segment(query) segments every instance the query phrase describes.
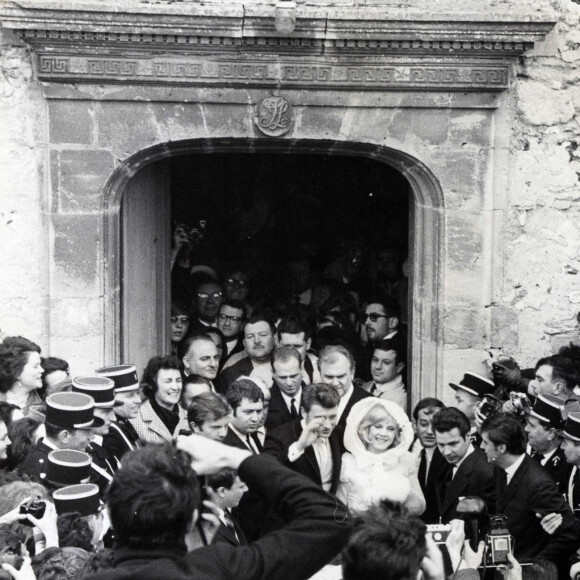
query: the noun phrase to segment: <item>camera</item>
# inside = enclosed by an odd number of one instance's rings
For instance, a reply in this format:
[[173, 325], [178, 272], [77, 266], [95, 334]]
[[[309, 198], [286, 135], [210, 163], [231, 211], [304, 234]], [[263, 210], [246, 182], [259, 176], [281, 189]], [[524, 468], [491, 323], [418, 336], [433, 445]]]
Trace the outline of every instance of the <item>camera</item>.
[[427, 533], [431, 534], [434, 542], [437, 544], [445, 544], [447, 538], [451, 530], [451, 525], [447, 524], [431, 524], [426, 526], [427, 528]]
[[512, 404], [518, 416], [522, 416], [531, 411], [532, 405], [531, 401], [524, 393], [516, 392], [511, 392], [510, 397]]
[[480, 403], [477, 404], [477, 412], [481, 415], [487, 418], [494, 414], [498, 411], [499, 401], [495, 396], [491, 395], [485, 395]]
[[489, 518], [490, 529], [486, 537], [486, 547], [487, 559], [491, 561], [492, 565], [502, 565], [508, 562], [507, 556], [512, 552], [512, 538], [507, 527], [507, 516], [503, 515], [494, 515]]
[[[41, 519], [44, 515], [46, 508], [46, 502], [42, 501], [39, 496], [35, 499], [34, 499], [27, 503], [20, 506], [20, 514], [30, 515], [37, 519]], [[30, 520], [23, 520], [19, 523], [33, 527], [34, 525]]]

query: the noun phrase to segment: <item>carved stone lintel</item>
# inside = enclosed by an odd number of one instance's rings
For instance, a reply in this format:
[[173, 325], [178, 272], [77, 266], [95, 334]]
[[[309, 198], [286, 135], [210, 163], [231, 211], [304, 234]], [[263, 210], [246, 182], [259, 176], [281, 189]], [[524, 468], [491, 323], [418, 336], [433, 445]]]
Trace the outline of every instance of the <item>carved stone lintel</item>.
[[265, 60], [249, 62], [245, 59], [206, 59], [173, 55], [155, 58], [146, 58], [55, 55], [40, 55], [38, 59], [38, 76], [42, 81], [91, 82], [95, 81], [193, 85], [211, 86], [216, 85], [266, 87], [351, 89], [362, 90], [390, 89], [401, 90], [421, 88], [451, 90], [504, 90], [508, 83], [508, 64], [496, 61], [480, 62], [437, 62], [413, 63], [396, 61], [390, 62], [344, 62], [328, 58], [321, 64], [313, 60], [286, 60], [282, 63]]

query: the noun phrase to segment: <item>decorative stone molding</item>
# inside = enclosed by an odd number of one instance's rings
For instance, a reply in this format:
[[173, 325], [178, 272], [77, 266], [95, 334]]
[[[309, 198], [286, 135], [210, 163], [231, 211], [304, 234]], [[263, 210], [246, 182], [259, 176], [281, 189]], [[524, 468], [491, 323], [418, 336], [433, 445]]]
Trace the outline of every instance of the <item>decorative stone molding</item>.
[[418, 64], [394, 62], [382, 64], [359, 62], [339, 62], [335, 59], [324, 59], [324, 64], [296, 59], [275, 63], [260, 59], [250, 62], [246, 59], [222, 59], [200, 58], [169, 55], [157, 58], [138, 58], [126, 56], [118, 56], [110, 58], [94, 56], [52, 56], [40, 54], [38, 58], [38, 78], [49, 81], [88, 82], [100, 81], [134, 83], [147, 82], [210, 86], [214, 85], [268, 87], [350, 89], [363, 90], [390, 89], [394, 90], [424, 88], [429, 89], [458, 90], [484, 89], [489, 90], [502, 90], [508, 86], [509, 69], [507, 64], [490, 61], [485, 62], [423, 63]]
[[46, 0], [22, 0], [12, 4], [5, 3], [0, 9], [2, 25], [13, 30], [35, 50], [38, 79], [54, 82], [95, 82], [238, 86], [375, 90], [379, 89], [412, 90], [420, 88], [450, 91], [482, 90], [501, 91], [508, 86], [510, 61], [530, 48], [552, 28], [556, 18], [547, 13], [524, 17], [513, 14], [431, 14], [393, 7], [330, 7], [298, 5], [296, 29], [288, 37], [277, 34], [274, 27], [274, 6], [250, 4], [205, 5], [186, 3], [179, 4], [71, 3], [76, 9], [64, 9], [63, 3]]

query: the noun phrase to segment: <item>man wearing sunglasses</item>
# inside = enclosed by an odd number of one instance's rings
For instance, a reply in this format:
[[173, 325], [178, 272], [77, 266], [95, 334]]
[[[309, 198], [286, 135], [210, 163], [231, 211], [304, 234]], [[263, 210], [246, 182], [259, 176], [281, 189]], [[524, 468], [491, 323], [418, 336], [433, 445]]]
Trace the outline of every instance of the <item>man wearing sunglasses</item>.
[[385, 339], [390, 339], [394, 337], [401, 338], [399, 329], [400, 313], [400, 308], [398, 302], [394, 297], [383, 294], [379, 294], [370, 297], [365, 306], [361, 318], [361, 340], [365, 346], [358, 369], [358, 376], [366, 382], [372, 379], [370, 368], [371, 361], [375, 348], [375, 344]]

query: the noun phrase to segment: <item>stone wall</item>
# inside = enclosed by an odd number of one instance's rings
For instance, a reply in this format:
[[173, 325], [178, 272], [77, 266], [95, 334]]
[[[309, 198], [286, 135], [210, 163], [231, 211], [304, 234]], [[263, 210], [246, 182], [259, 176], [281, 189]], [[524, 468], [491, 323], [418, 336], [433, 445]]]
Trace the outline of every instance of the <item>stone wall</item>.
[[528, 364], [533, 364], [538, 357], [551, 353], [571, 340], [580, 341], [580, 325], [577, 316], [580, 311], [580, 6], [579, 2], [554, 2], [561, 12], [561, 20], [545, 40], [522, 58], [517, 68], [514, 86], [507, 96], [511, 101], [515, 111], [510, 143], [508, 210], [505, 215], [505, 275], [498, 308], [509, 311], [506, 320], [511, 328], [499, 328], [500, 343], [509, 344], [509, 350]]
[[[580, 140], [577, 114], [580, 107], [580, 4], [555, 0], [549, 4], [561, 17], [554, 31], [515, 65], [511, 89], [501, 94], [499, 110], [482, 101], [480, 108], [462, 108], [460, 94], [446, 104], [443, 95], [420, 107], [412, 106], [410, 97], [370, 95], [288, 92], [291, 101], [298, 104], [294, 139], [354, 140], [399, 149], [423, 162], [439, 180], [445, 197], [443, 381], [457, 380], [465, 369], [485, 370], [486, 348], [500, 348], [529, 364], [566, 341], [579, 338], [576, 314], [580, 309], [580, 203]], [[106, 182], [120, 163], [144, 148], [182, 139], [217, 137], [255, 137], [251, 104], [258, 101], [263, 91], [232, 91], [225, 100], [218, 90], [146, 88], [125, 89], [121, 86], [51, 86], [35, 82], [28, 48], [7, 31], [1, 31], [0, 92], [0, 238], [2, 277], [0, 288], [0, 330], [6, 334], [24, 334], [40, 343], [44, 351], [71, 360], [74, 372], [86, 372], [107, 361], [104, 337], [113, 321], [106, 319], [105, 258], [102, 195]], [[415, 0], [393, 4], [444, 13], [458, 2]], [[531, 11], [537, 2], [485, 2], [485, 9]], [[470, 10], [483, 10], [484, 2], [475, 4]], [[144, 4], [125, 1], [124, 6]], [[307, 4], [329, 4], [313, 0]]]

